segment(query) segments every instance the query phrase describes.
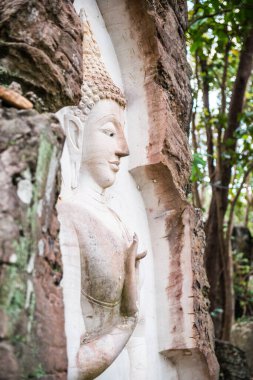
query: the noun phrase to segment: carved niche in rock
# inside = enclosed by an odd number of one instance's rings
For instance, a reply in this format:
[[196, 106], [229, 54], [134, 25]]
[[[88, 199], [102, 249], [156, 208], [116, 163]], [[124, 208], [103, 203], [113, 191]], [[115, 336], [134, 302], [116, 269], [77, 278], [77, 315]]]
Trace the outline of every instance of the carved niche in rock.
[[86, 59], [84, 65], [84, 82], [82, 88], [82, 97], [79, 107], [73, 107], [65, 117], [65, 129], [67, 146], [70, 159], [71, 175], [71, 190], [68, 196], [61, 194], [58, 204], [58, 212], [61, 225], [61, 244], [64, 250], [69, 250], [74, 257], [80, 257], [81, 279], [80, 290], [80, 300], [84, 327], [78, 352], [73, 360], [73, 369], [84, 379], [94, 379], [110, 366], [120, 353], [128, 341], [136, 325], [138, 313], [137, 300], [138, 265], [140, 260], [145, 256], [146, 252], [138, 254], [138, 239], [136, 234], [131, 235], [120, 218], [105, 202], [104, 191], [114, 183], [121, 159], [129, 154], [128, 146], [124, 134], [124, 108], [126, 103], [123, 95], [118, 87], [114, 84], [106, 70], [101, 58], [99, 50], [93, 36], [88, 22], [84, 17], [84, 51]]
[[[129, 2], [125, 0], [75, 0], [74, 5], [77, 11], [85, 8], [82, 100], [78, 107], [62, 109], [58, 114], [65, 131], [66, 139], [62, 160], [62, 189], [58, 205], [58, 211], [61, 224], [60, 240], [63, 263], [63, 285], [68, 363], [68, 380], [90, 379], [109, 380], [115, 379], [126, 380], [173, 380], [218, 379], [217, 363], [213, 350], [212, 330], [206, 297], [207, 282], [203, 266], [204, 240], [200, 217], [186, 201], [184, 190], [188, 180], [190, 156], [187, 138], [176, 115], [168, 94], [181, 94], [179, 87], [166, 89], [157, 83], [157, 69], [162, 56], [164, 68], [171, 78], [179, 74], [177, 61], [174, 66], [175, 45], [161, 45], [154, 28], [154, 19], [145, 2]], [[183, 42], [178, 33], [178, 20], [174, 18], [172, 9], [169, 5], [165, 36], [171, 34], [182, 48]], [[188, 84], [185, 72], [180, 72], [185, 96]], [[146, 250], [148, 254], [138, 269], [139, 260]], [[131, 153], [127, 158], [128, 150], [124, 132], [127, 138]], [[182, 60], [184, 50], [179, 48]], [[156, 17], [156, 29], [160, 25]]]

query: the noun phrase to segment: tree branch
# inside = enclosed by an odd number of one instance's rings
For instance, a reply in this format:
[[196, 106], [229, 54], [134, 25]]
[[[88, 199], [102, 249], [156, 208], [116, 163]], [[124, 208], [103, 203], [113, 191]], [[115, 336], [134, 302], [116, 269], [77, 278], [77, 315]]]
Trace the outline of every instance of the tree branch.
[[[224, 63], [222, 79], [221, 88], [221, 110], [220, 110], [222, 114], [225, 114], [226, 110], [226, 84], [227, 78], [228, 60], [231, 44], [230, 40], [226, 45], [225, 48], [224, 59]], [[226, 33], [226, 30], [225, 31]]]
[[214, 178], [215, 167], [214, 166], [213, 156], [214, 152], [213, 147], [213, 136], [212, 129], [209, 122], [210, 120], [210, 115], [209, 94], [209, 84], [208, 71], [208, 67], [206, 59], [200, 59], [200, 65], [202, 74], [203, 92], [203, 99], [204, 109], [207, 114], [207, 119], [205, 123], [206, 134], [207, 142], [207, 154], [208, 168], [209, 176], [211, 183], [213, 182]]
[[224, 142], [228, 138], [232, 138], [235, 131], [239, 125], [239, 116], [242, 111], [244, 102], [244, 98], [247, 85], [252, 70], [253, 52], [253, 27], [249, 32], [249, 33], [245, 41], [241, 52], [239, 65], [238, 67], [237, 74], [232, 93], [228, 117], [228, 127], [224, 135]]
[[233, 220], [234, 210], [242, 189], [249, 175], [253, 169], [253, 161], [244, 174], [244, 175], [239, 188], [238, 189], [235, 197], [231, 203], [231, 206], [229, 214], [227, 230], [226, 237], [226, 242], [228, 243], [231, 237]]
[[250, 211], [251, 208], [253, 204], [253, 200], [252, 191], [250, 184], [250, 177], [249, 175], [246, 182], [247, 186], [247, 192], [246, 197], [247, 203], [245, 215], [244, 227], [248, 228], [249, 219]]
[[[189, 20], [189, 27], [191, 26], [198, 21], [207, 18], [213, 18], [216, 16], [224, 14], [229, 12], [233, 12], [234, 10], [234, 8], [230, 8], [226, 9], [220, 9], [219, 11], [212, 13], [208, 14], [204, 14], [200, 16], [195, 18], [195, 20], [192, 16], [192, 18], [193, 19]], [[240, 4], [240, 9], [248, 9], [252, 11], [252, 6], [251, 6]], [[201, 7], [198, 7], [194, 12], [193, 17], [194, 15], [195, 16], [197, 12], [198, 12]]]
[[[233, 89], [229, 108], [228, 119], [228, 125], [224, 133], [222, 147], [223, 152], [227, 151], [226, 142], [228, 139], [232, 140], [232, 144], [230, 144], [230, 150], [235, 152], [236, 148], [236, 138], [234, 134], [240, 123], [239, 117], [243, 109], [244, 99], [248, 81], [250, 77], [252, 69], [253, 55], [253, 26], [247, 36], [244, 42], [241, 53], [236, 78]], [[222, 171], [221, 176], [222, 186], [228, 187], [231, 179], [231, 171], [233, 164], [232, 160], [230, 158], [226, 158], [222, 160]], [[227, 191], [224, 191], [223, 194], [222, 205], [224, 213], [225, 213], [227, 206], [228, 201], [227, 198]]]
[[189, 27], [191, 26], [198, 21], [206, 18], [212, 18], [218, 15], [220, 15], [228, 12], [232, 12], [234, 10], [231, 8], [229, 9], [227, 9], [221, 10], [211, 14], [206, 14], [198, 17], [193, 20], [192, 19], [189, 23]]
[[[197, 139], [196, 134], [196, 112], [197, 104], [192, 114], [192, 142], [194, 153], [197, 153], [198, 147]], [[192, 188], [193, 202], [195, 207], [202, 209], [201, 199], [200, 198], [198, 184], [197, 182], [193, 182], [192, 184]]]

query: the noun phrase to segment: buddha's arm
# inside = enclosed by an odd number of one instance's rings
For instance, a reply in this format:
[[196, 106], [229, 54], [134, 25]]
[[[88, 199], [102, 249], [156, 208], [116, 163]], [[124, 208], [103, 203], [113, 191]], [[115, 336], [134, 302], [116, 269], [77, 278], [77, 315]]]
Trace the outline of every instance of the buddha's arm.
[[94, 379], [107, 369], [118, 356], [125, 346], [129, 339], [137, 323], [137, 315], [133, 317], [123, 317], [119, 323], [108, 332], [99, 337], [97, 337], [93, 340], [85, 343], [80, 347], [77, 360], [78, 360], [78, 365], [80, 372], [80, 379], [85, 380], [90, 380]]
[[91, 380], [100, 375], [103, 371], [107, 369], [118, 356], [125, 346], [132, 334], [137, 323], [138, 316], [137, 299], [137, 278], [136, 273], [139, 260], [147, 254], [145, 253], [138, 255], [137, 254], [138, 241], [136, 236], [134, 236], [133, 242], [128, 250], [126, 260], [124, 289], [123, 290], [121, 306], [121, 317], [119, 317], [119, 322], [108, 331], [102, 335], [84, 343], [81, 346], [78, 355], [78, 366], [81, 372], [81, 380]]

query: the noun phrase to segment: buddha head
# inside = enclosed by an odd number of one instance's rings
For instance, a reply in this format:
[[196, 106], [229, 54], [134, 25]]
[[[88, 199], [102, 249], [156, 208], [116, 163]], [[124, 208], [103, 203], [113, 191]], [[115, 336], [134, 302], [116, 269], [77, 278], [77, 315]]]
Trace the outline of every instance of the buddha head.
[[100, 51], [91, 31], [88, 21], [84, 18], [84, 33], [83, 50], [84, 54], [83, 75], [82, 97], [78, 107], [71, 107], [71, 113], [66, 116], [65, 125], [66, 140], [70, 156], [72, 176], [71, 183], [72, 189], [78, 187], [79, 175], [83, 175], [87, 176], [98, 185], [101, 189], [105, 189], [113, 184], [117, 173], [119, 169], [120, 159], [129, 154], [127, 143], [124, 134], [124, 110], [126, 103], [125, 99], [119, 88], [114, 84], [107, 71], [101, 57]]

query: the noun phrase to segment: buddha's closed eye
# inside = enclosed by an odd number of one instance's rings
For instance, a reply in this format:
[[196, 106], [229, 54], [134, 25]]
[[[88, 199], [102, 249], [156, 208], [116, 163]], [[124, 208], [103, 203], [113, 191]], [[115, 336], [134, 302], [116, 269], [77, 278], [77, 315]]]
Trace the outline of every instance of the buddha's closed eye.
[[101, 129], [101, 132], [110, 137], [114, 137], [116, 134], [116, 130], [114, 124], [112, 122], [108, 122], [104, 124]]
[[108, 136], [110, 137], [114, 137], [116, 133], [114, 130], [110, 129], [102, 129], [102, 132]]

